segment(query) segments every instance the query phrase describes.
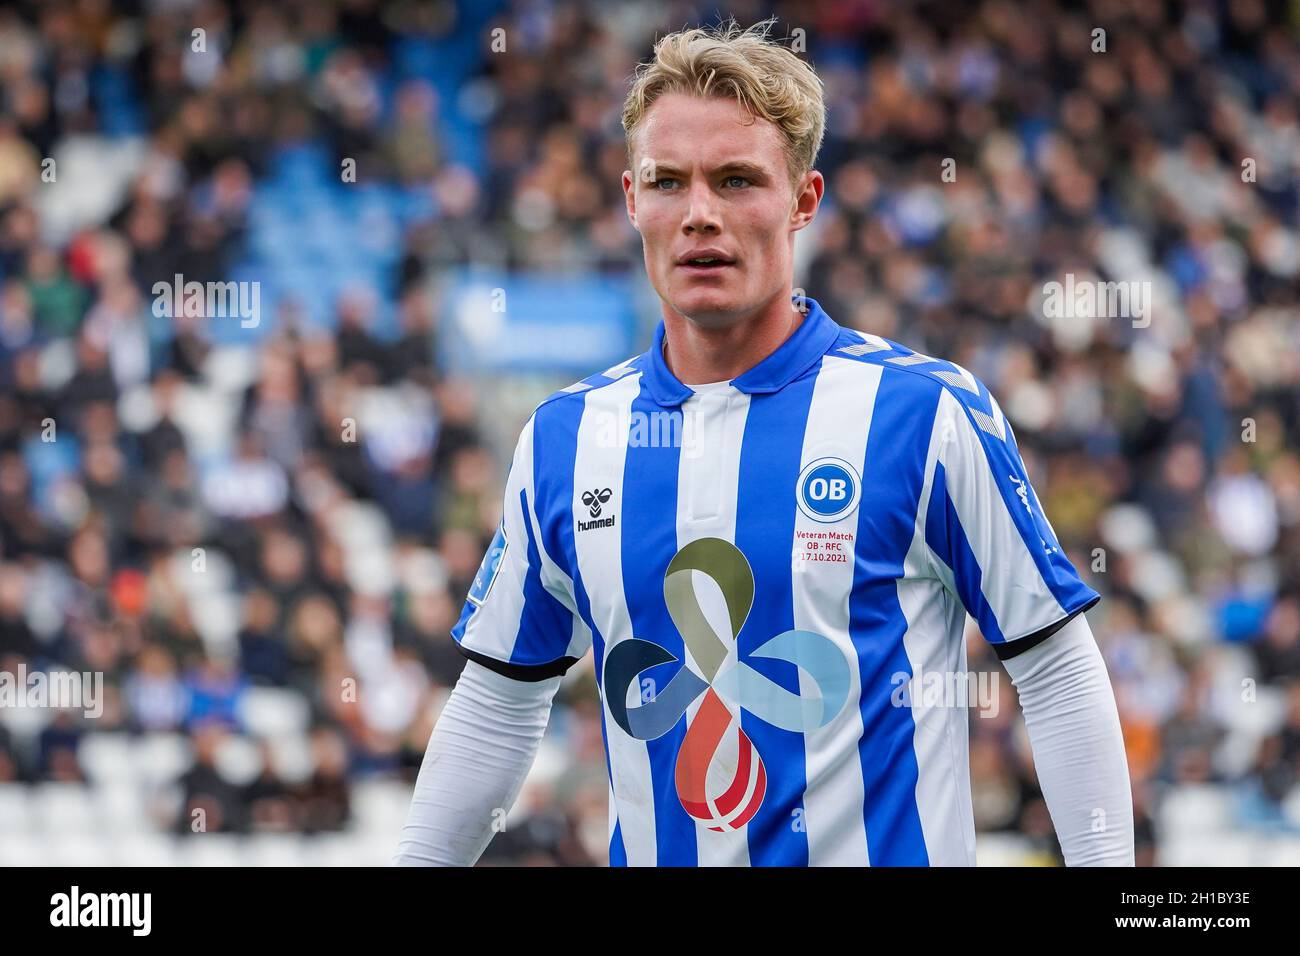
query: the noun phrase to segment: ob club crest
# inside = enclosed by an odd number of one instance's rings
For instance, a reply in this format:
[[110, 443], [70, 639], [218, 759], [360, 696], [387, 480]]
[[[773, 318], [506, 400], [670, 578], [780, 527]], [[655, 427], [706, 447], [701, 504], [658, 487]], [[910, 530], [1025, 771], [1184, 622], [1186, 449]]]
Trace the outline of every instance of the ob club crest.
[[859, 506], [861, 491], [861, 479], [856, 469], [844, 459], [833, 457], [822, 457], [808, 464], [800, 474], [797, 486], [796, 495], [799, 508], [808, 518], [821, 523], [834, 523], [849, 515]]

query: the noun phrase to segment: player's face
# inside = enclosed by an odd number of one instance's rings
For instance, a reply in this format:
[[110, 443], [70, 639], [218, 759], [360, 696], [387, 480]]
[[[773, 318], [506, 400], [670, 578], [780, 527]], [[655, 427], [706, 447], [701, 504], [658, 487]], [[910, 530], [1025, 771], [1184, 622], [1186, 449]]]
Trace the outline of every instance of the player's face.
[[[703, 99], [674, 92], [660, 97], [649, 109], [635, 137], [633, 159], [638, 169], [622, 174], [629, 218], [641, 236], [648, 277], [664, 303], [682, 315], [709, 326], [727, 325], [757, 312], [779, 295], [789, 295], [792, 280], [794, 233], [812, 221], [823, 188], [820, 172], [807, 172], [795, 190], [791, 187], [781, 133], [776, 125], [759, 117], [751, 120], [734, 99]], [[689, 261], [712, 250], [713, 263]]]

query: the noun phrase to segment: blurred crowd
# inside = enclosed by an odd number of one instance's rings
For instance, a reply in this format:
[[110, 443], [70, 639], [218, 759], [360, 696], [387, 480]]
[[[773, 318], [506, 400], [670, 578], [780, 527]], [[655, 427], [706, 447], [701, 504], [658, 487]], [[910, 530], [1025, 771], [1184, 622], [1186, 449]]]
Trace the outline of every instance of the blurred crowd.
[[[95, 733], [183, 734], [189, 756], [153, 809], [155, 826], [188, 835], [201, 808], [209, 831], [315, 833], [349, 827], [352, 787], [365, 778], [414, 779], [436, 712], [463, 664], [448, 635], [499, 516], [506, 452], [488, 384], [443, 366], [437, 345], [451, 276], [466, 265], [570, 273], [638, 273], [641, 247], [623, 212], [621, 104], [630, 72], [659, 35], [703, 16], [691, 3], [504, 3], [468, 41], [477, 49], [454, 101], [395, 70], [401, 40], [452, 34], [472, 4], [367, 1], [49, 2], [7, 5], [0, 15], [0, 665], [103, 672], [107, 709], [93, 722], [64, 712], [37, 726], [0, 719], [0, 785], [88, 779], [80, 751]], [[1116, 689], [1134, 779], [1140, 863], [1166, 862], [1162, 808], [1181, 793], [1215, 787], [1224, 819], [1180, 821], [1214, 831], [1300, 832], [1300, 8], [1284, 2], [983, 2], [735, 3], [728, 11], [744, 24], [774, 13], [826, 83], [825, 206], [800, 243], [799, 284], [838, 321], [961, 363], [987, 382], [1008, 415], [1044, 506], [1077, 568], [1105, 597], [1090, 616]], [[307, 141], [356, 162], [358, 180], [390, 182], [431, 200], [408, 225], [388, 283], [338, 301], [327, 329], [298, 321], [290, 304], [254, 346], [213, 341], [207, 318], [155, 315], [155, 281], [224, 279], [244, 256], [256, 187], [281, 150]], [[599, 712], [588, 657], [561, 689], [537, 777], [487, 861], [603, 864], [607, 810]], [[971, 718], [972, 783], [978, 830], [1014, 837], [1021, 863], [1060, 860], [1017, 708]], [[1048, 316], [1042, 286], [1065, 278], [1149, 281], [1154, 298], [1149, 325], [1103, 315]], [[443, 132], [468, 116], [485, 160], [456, 162]], [[397, 328], [381, 335], [368, 303], [390, 300]], [[972, 629], [971, 668], [1001, 670]], [[84, 180], [79, 203], [48, 197], [69, 176]], [[50, 181], [44, 160], [89, 144]]]

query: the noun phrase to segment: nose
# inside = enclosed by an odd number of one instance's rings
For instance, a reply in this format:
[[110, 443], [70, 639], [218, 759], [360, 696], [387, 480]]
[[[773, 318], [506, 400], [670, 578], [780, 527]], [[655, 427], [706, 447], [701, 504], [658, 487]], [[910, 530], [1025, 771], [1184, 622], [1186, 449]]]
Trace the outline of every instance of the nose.
[[716, 234], [722, 228], [717, 209], [716, 198], [708, 183], [700, 176], [693, 180], [690, 188], [689, 201], [683, 223], [683, 231], [688, 235], [696, 233]]

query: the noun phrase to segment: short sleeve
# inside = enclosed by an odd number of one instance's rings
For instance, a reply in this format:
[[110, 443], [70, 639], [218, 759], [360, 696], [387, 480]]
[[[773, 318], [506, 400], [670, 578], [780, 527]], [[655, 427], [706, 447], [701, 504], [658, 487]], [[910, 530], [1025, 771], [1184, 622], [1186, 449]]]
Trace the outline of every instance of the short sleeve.
[[1048, 637], [1075, 615], [1094, 605], [1101, 596], [1083, 581], [1062, 549], [1031, 485], [1010, 425], [984, 385], [962, 369], [960, 385], [943, 391], [934, 421], [937, 452], [925, 520], [925, 539], [940, 576], [962, 603], [1001, 659], [1009, 658]]
[[503, 517], [472, 584], [451, 636], [463, 655], [495, 671], [516, 679], [534, 681], [562, 674], [580, 658], [591, 641], [576, 612], [570, 580], [545, 551], [537, 517], [534, 476], [537, 465], [534, 453], [535, 415], [525, 424], [516, 446], [504, 494]]

